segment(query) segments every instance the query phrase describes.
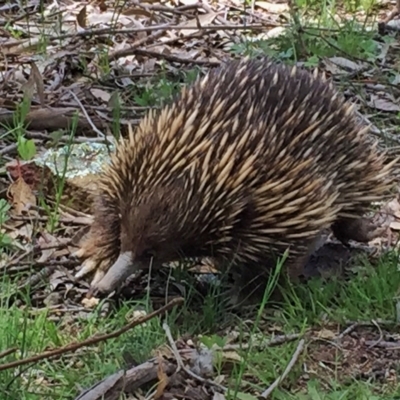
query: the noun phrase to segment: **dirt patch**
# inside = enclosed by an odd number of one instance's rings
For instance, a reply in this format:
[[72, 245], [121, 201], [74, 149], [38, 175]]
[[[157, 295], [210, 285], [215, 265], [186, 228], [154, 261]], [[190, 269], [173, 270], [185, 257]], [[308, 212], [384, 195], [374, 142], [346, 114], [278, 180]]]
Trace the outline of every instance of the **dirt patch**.
[[397, 385], [397, 378], [400, 368], [400, 335], [392, 333], [378, 326], [370, 327], [361, 326], [356, 328], [351, 332], [338, 340], [316, 339], [311, 341], [307, 347], [307, 359], [305, 363], [307, 374], [300, 379], [299, 384], [310, 378], [318, 378], [325, 382], [332, 380], [339, 383], [346, 383], [355, 379], [379, 383], [381, 385]]

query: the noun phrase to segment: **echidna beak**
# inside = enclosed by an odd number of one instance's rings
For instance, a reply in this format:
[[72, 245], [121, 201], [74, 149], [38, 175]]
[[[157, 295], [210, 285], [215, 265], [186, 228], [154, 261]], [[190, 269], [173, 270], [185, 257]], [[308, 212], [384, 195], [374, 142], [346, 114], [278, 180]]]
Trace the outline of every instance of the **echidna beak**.
[[109, 269], [103, 278], [99, 281], [93, 284], [92, 288], [101, 292], [107, 293], [112, 291], [130, 275], [135, 272], [136, 269], [133, 260], [133, 256], [131, 252], [124, 252], [126, 253], [121, 253], [116, 261]]

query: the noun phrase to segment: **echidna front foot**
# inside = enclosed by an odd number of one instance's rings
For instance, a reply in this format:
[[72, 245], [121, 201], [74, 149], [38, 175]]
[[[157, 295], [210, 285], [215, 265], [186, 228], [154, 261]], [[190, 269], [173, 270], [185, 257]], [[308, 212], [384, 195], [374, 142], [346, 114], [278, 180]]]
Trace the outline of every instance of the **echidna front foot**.
[[268, 284], [268, 278], [262, 274], [257, 275], [249, 273], [243, 269], [242, 273], [234, 277], [234, 281], [231, 289], [226, 294], [229, 300], [228, 303], [232, 308], [240, 309], [245, 306], [260, 304], [262, 300]]
[[275, 271], [276, 266], [276, 262], [267, 262], [267, 265], [262, 268], [258, 265], [247, 265], [243, 267], [233, 275], [234, 281], [232, 289], [228, 295], [230, 300], [229, 304], [234, 307], [238, 308], [251, 305], [260, 304], [267, 292], [268, 297], [275, 296], [277, 285], [283, 284], [286, 275], [289, 280], [292, 284], [296, 284], [300, 283], [304, 274], [304, 269], [310, 256], [312, 246], [310, 246], [310, 250], [295, 254], [287, 259], [283, 265], [281, 271]]
[[350, 218], [342, 218], [336, 221], [332, 226], [332, 230], [336, 238], [344, 244], [347, 245], [349, 240], [353, 240], [362, 243], [366, 243], [372, 240], [381, 234], [382, 234], [385, 228], [379, 228], [368, 218], [362, 217], [352, 219]]
[[300, 283], [304, 277], [305, 269], [309, 261], [312, 254], [313, 254], [324, 244], [325, 240], [324, 236], [321, 232], [314, 237], [299, 242], [293, 247], [291, 253], [289, 250], [289, 258], [285, 261], [284, 268], [291, 283], [296, 284]]
[[81, 268], [75, 275], [76, 278], [81, 278], [91, 273], [95, 272], [92, 284], [100, 281], [104, 276], [107, 269], [113, 262], [113, 260], [106, 256], [104, 252], [104, 248], [99, 241], [99, 236], [91, 231], [79, 242], [80, 248], [72, 255], [82, 260]]

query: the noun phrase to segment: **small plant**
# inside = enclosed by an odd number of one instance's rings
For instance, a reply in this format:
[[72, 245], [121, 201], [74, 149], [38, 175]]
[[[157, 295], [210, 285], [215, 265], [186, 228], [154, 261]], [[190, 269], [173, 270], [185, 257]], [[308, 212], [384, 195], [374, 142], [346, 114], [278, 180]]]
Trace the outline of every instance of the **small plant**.
[[21, 158], [22, 159], [26, 161], [32, 159], [36, 154], [36, 146], [33, 140], [31, 139], [26, 139], [23, 135], [19, 135], [17, 139], [17, 149], [18, 153]]
[[216, 345], [221, 348], [225, 346], [226, 342], [226, 338], [224, 338], [218, 335], [214, 334], [215, 335], [207, 336], [202, 336], [200, 339], [200, 340], [206, 347], [210, 349], [215, 345]]
[[10, 208], [10, 206], [6, 200], [4, 199], [0, 199], [0, 253], [3, 248], [10, 246], [12, 242], [11, 238], [5, 233], [2, 232], [2, 227], [3, 225], [9, 218], [7, 214]]
[[165, 70], [161, 70], [160, 75], [154, 80], [146, 81], [145, 85], [139, 86], [141, 85], [136, 86], [133, 94], [133, 98], [136, 104], [143, 107], [149, 107], [160, 106], [171, 99], [173, 95], [177, 94], [181, 89], [182, 85], [187, 85], [193, 82], [198, 76], [200, 72], [199, 68], [195, 68], [185, 71], [179, 71], [176, 75], [174, 72], [173, 76]]

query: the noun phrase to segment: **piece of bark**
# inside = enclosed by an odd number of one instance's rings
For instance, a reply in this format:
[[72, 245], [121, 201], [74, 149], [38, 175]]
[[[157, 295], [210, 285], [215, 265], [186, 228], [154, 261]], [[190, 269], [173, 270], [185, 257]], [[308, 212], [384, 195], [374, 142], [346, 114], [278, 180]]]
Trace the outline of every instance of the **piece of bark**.
[[[158, 365], [158, 360], [154, 359], [132, 368], [125, 371], [121, 370], [99, 382], [74, 399], [77, 400], [98, 400], [102, 399], [107, 400], [115, 400], [119, 398], [121, 392], [126, 392], [131, 393], [141, 387], [142, 385], [147, 384], [157, 379]], [[165, 374], [169, 376], [175, 372], [177, 368], [176, 364], [171, 363], [163, 360], [162, 368]]]
[[[24, 119], [30, 130], [39, 131], [56, 131], [62, 129], [69, 129], [72, 127], [75, 120], [77, 118], [76, 128], [78, 134], [84, 131], [89, 132], [93, 132], [93, 130], [86, 118], [80, 115], [76, 118], [77, 109], [71, 107], [69, 108], [35, 108], [33, 106]], [[13, 124], [15, 116], [13, 111], [5, 109], [0, 109], [0, 123], [7, 125]], [[104, 128], [100, 118], [91, 115], [92, 123], [99, 129]]]

